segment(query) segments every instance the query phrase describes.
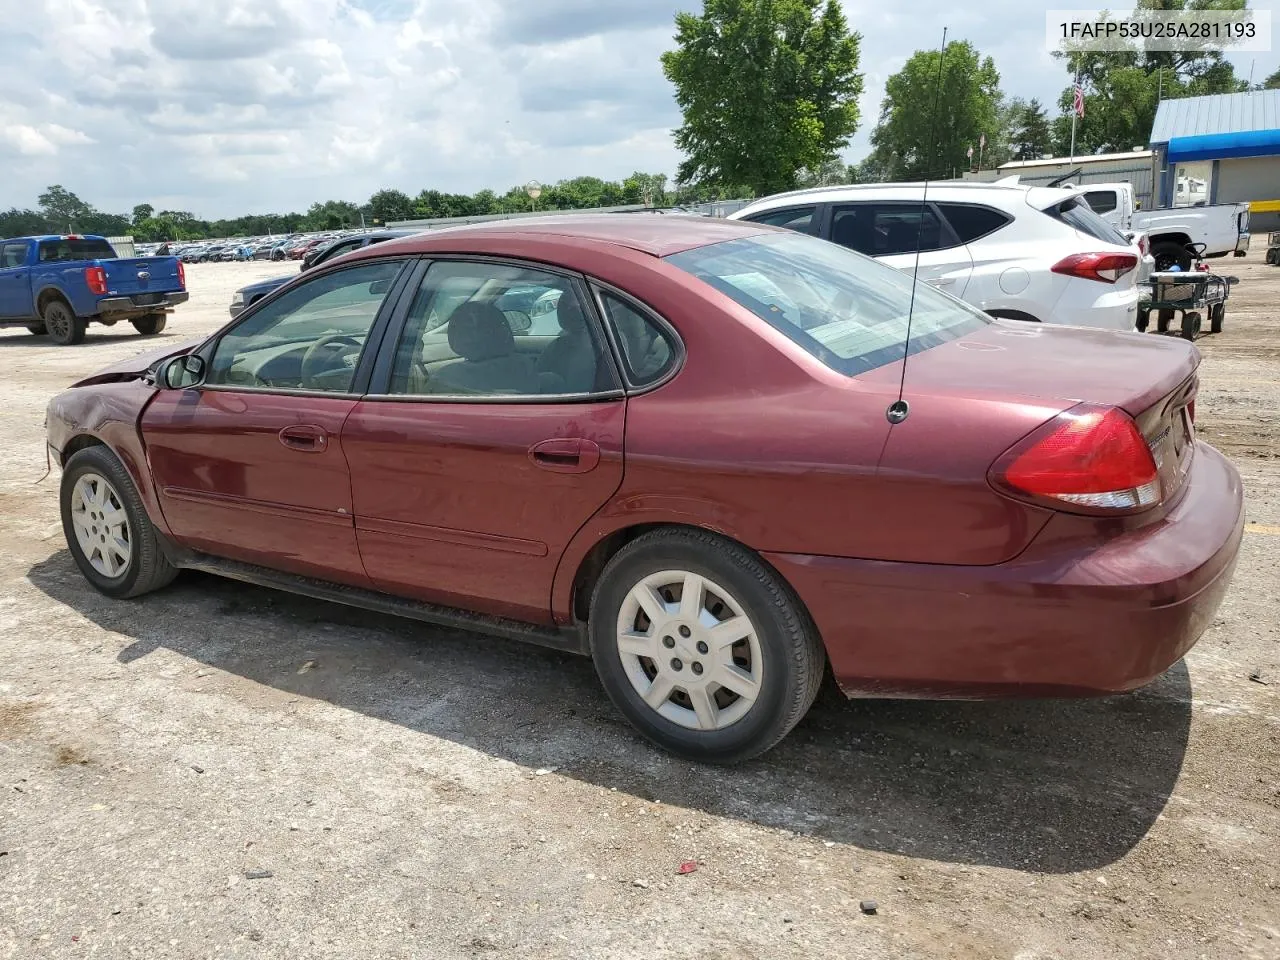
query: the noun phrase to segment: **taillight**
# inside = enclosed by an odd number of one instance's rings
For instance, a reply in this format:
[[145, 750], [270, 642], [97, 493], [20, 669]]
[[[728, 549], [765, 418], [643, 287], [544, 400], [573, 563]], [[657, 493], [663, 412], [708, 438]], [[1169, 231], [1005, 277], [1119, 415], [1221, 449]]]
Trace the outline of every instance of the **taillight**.
[[1194, 425], [1195, 419], [1195, 400], [1191, 400], [1187, 405], [1187, 410], [1189, 419]]
[[105, 269], [100, 266], [93, 266], [85, 269], [85, 282], [91, 294], [98, 295], [102, 295], [107, 293], [107, 283]]
[[1051, 268], [1052, 272], [1069, 276], [1109, 283], [1115, 283], [1123, 276], [1136, 268], [1139, 257], [1130, 253], [1083, 253], [1069, 256], [1058, 262]]
[[1155, 458], [1132, 418], [1118, 408], [1082, 404], [1063, 413], [1009, 451], [991, 469], [992, 484], [1013, 495], [1074, 512], [1103, 513], [1131, 512], [1155, 505], [1160, 499], [1160, 485]]
[[185, 270], [183, 262], [180, 259], [177, 264], [177, 275], [179, 284], [181, 289], [185, 290]]

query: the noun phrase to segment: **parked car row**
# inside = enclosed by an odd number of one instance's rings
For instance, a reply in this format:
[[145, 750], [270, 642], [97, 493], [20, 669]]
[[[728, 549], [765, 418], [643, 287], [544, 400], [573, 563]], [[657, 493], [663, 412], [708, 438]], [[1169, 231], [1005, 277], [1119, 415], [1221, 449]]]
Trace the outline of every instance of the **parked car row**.
[[136, 248], [140, 255], [149, 255], [158, 251], [174, 255], [188, 263], [227, 262], [257, 260], [301, 260], [308, 254], [339, 239], [362, 234], [369, 231], [344, 230], [314, 234], [295, 234], [283, 237], [257, 237], [181, 243], [141, 244]]

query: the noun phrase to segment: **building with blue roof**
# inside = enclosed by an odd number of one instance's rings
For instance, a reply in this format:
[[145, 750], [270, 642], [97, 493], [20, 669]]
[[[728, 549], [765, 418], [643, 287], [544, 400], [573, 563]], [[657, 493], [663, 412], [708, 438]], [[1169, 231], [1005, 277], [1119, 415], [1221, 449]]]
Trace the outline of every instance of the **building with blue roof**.
[[1236, 202], [1249, 202], [1251, 228], [1257, 232], [1280, 229], [1280, 90], [1262, 90], [1239, 93], [1169, 99], [1159, 104], [1150, 139], [1159, 207]]

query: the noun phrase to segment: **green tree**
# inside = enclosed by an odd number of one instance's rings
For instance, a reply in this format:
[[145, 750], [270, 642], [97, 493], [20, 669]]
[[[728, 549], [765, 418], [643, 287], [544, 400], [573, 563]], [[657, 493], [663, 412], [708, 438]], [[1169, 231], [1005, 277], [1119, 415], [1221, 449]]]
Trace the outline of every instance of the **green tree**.
[[37, 199], [43, 215], [49, 222], [52, 228], [58, 232], [84, 229], [81, 225], [84, 220], [95, 212], [91, 206], [60, 185], [51, 185]]
[[1054, 143], [1053, 132], [1046, 111], [1036, 98], [1024, 104], [1018, 104], [1016, 109], [1010, 113], [1007, 138], [1012, 158], [1021, 161], [1038, 159], [1053, 151]]
[[[1070, 77], [1079, 76], [1085, 99], [1085, 115], [1076, 120], [1075, 153], [1080, 154], [1127, 151], [1148, 144], [1158, 104], [1162, 99], [1239, 92], [1247, 88], [1220, 50], [1146, 51], [1135, 43], [1127, 49], [1112, 51], [1081, 50], [1068, 44], [1053, 55], [1062, 61]], [[1136, 10], [1246, 10], [1247, 0], [1138, 0]], [[1070, 151], [1074, 86], [1069, 84], [1061, 93], [1058, 103], [1060, 114], [1052, 124], [1059, 153]]]
[[703, 14], [677, 13], [677, 49], [662, 54], [663, 74], [675, 85], [675, 98], [683, 113], [683, 123], [675, 132], [675, 143], [686, 155], [677, 175], [681, 183], [707, 183], [715, 186], [742, 185], [760, 195], [793, 188], [800, 169], [816, 169], [837, 156], [857, 129], [863, 78], [858, 71], [860, 35], [850, 32], [839, 0], [705, 0]]
[[805, 168], [797, 172], [796, 183], [797, 187], [804, 188], [845, 184], [857, 182], [856, 178], [857, 174], [855, 166], [847, 165], [842, 159], [833, 159], [815, 169]]
[[132, 213], [131, 219], [134, 224], [154, 217], [154, 207], [149, 204], [143, 203], [134, 206]]
[[991, 57], [984, 57], [967, 41], [949, 42], [944, 51], [917, 51], [901, 70], [888, 78], [879, 123], [871, 137], [878, 165], [888, 172], [890, 179], [924, 179], [957, 175], [972, 165], [966, 151], [971, 147], [977, 160], [980, 137], [992, 138], [999, 128], [1001, 98], [998, 73]]
[[1275, 89], [1280, 88], [1280, 69], [1277, 69], [1264, 80], [1258, 89]]
[[371, 219], [383, 224], [393, 221], [398, 221], [412, 219], [414, 215], [414, 204], [412, 199], [406, 194], [398, 190], [390, 189], [384, 189], [375, 193], [370, 197], [369, 204]]

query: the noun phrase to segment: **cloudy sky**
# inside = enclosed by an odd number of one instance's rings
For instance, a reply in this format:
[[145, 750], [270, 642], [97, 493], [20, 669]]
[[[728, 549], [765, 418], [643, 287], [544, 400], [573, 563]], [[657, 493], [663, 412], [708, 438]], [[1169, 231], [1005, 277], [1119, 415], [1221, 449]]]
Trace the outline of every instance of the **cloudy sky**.
[[[32, 206], [45, 185], [60, 183], [103, 210], [125, 212], [142, 201], [207, 217], [303, 209], [317, 199], [363, 200], [380, 187], [468, 192], [588, 174], [617, 179], [637, 169], [672, 174], [679, 160], [669, 134], [680, 119], [657, 59], [672, 43], [674, 11], [698, 7], [698, 0], [0, 0], [0, 61], [6, 65], [0, 99], [0, 207]], [[937, 45], [943, 25], [996, 59], [1005, 92], [1053, 102], [1066, 76], [1044, 49], [1044, 9], [1018, 0], [843, 0], [851, 25], [863, 35], [864, 122], [849, 151], [850, 160], [864, 156], [886, 79], [917, 49]], [[1266, 77], [1280, 62], [1275, 52], [1236, 55], [1237, 71]], [[1280, 0], [1254, 0], [1253, 8], [1270, 9]]]

